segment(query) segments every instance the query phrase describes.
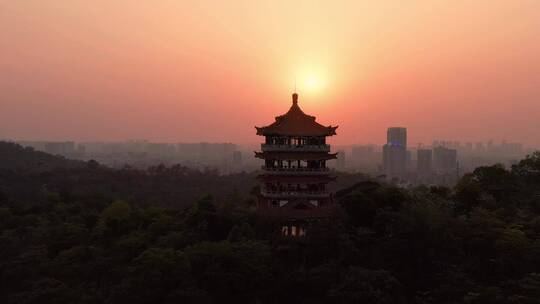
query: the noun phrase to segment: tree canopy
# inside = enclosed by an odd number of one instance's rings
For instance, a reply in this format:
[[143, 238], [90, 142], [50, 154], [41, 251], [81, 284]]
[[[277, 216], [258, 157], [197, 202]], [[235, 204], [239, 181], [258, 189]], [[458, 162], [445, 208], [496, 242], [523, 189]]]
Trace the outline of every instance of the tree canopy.
[[179, 166], [154, 168], [147, 171], [128, 169], [112, 170], [95, 164], [35, 171], [7, 168], [0, 170], [0, 303], [309, 303], [540, 303], [540, 153], [535, 153], [510, 168], [498, 165], [479, 168], [463, 177], [455, 188], [421, 186], [409, 190], [353, 176], [345, 176], [351, 183], [336, 193], [343, 215], [338, 219], [312, 222], [305, 237], [293, 239], [278, 236], [275, 223], [254, 214], [251, 189], [255, 183], [250, 174], [222, 176], [209, 172], [199, 172]]

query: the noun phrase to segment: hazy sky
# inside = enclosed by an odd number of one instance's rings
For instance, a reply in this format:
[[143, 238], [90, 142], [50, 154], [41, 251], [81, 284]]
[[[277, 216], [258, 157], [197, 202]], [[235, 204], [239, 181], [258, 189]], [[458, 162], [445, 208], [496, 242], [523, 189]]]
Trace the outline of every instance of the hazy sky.
[[296, 77], [301, 106], [307, 113], [317, 116], [321, 123], [341, 126], [333, 143], [382, 143], [388, 126], [408, 127], [410, 143], [429, 143], [434, 138], [477, 141], [489, 139], [519, 141], [540, 146], [540, 1], [498, 0], [435, 1], [250, 1], [17, 0], [0, 0], [0, 138], [99, 140], [144, 139], [159, 141], [216, 141], [257, 142], [254, 126], [271, 123], [274, 116], [287, 111]]

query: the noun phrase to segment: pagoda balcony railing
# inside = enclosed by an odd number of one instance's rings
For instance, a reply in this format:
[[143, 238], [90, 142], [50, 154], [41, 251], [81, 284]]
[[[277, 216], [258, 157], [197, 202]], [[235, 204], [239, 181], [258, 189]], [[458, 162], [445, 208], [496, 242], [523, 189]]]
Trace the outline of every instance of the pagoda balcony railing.
[[269, 198], [283, 198], [292, 197], [315, 198], [325, 198], [330, 197], [331, 193], [324, 191], [286, 191], [288, 190], [280, 191], [275, 191], [261, 190], [261, 195], [262, 195]]
[[271, 167], [261, 166], [262, 170], [267, 174], [285, 174], [308, 175], [314, 175], [325, 174], [329, 172], [329, 168], [308, 168], [302, 167], [298, 168], [283, 168]]
[[283, 145], [265, 144], [261, 144], [261, 150], [264, 151], [285, 151], [287, 152], [298, 151], [307, 152], [305, 151], [314, 152], [330, 152], [330, 145], [326, 144], [316, 145]]

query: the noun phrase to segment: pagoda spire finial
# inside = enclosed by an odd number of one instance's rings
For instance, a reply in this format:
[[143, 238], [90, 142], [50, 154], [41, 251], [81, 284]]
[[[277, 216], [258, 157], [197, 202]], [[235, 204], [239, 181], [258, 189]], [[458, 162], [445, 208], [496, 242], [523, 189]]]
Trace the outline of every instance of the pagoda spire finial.
[[297, 79], [295, 75], [294, 86], [294, 91], [292, 95], [293, 106], [294, 104], [295, 106], [298, 102], [298, 95], [296, 90], [297, 86]]
[[292, 95], [292, 99], [293, 105], [297, 105], [298, 101], [298, 95], [295, 91]]
[[296, 74], [294, 77], [294, 89], [292, 97], [293, 97], [293, 105], [299, 104], [298, 103], [298, 93], [296, 93]]

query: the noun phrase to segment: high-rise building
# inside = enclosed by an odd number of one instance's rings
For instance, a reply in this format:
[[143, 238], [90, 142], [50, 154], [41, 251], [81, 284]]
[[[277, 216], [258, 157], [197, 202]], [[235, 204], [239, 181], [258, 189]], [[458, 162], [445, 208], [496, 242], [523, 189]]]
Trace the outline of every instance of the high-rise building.
[[385, 144], [383, 147], [383, 168], [384, 172], [389, 178], [393, 178], [397, 177], [399, 178], [403, 177], [406, 171], [406, 151], [404, 147], [400, 146], [396, 146], [389, 144]]
[[363, 171], [375, 171], [377, 167], [377, 163], [379, 163], [381, 159], [377, 159], [374, 147], [373, 145], [358, 145], [352, 147], [351, 155], [349, 163], [354, 167]]
[[298, 96], [295, 92], [292, 96], [292, 105], [287, 113], [276, 117], [275, 122], [265, 127], [257, 127], [257, 135], [265, 136], [265, 143], [261, 145], [262, 152], [256, 152], [256, 157], [264, 160], [263, 172], [259, 177], [262, 182], [257, 208], [261, 215], [269, 216], [279, 219], [282, 224], [281, 230], [282, 235], [293, 236], [301, 236], [305, 234], [306, 228], [310, 221], [337, 216], [337, 208], [334, 202], [332, 193], [327, 190], [327, 183], [335, 179], [330, 176], [325, 161], [336, 158], [336, 154], [330, 154], [330, 147], [326, 142], [326, 137], [334, 135], [337, 127], [324, 126], [316, 122], [315, 117], [305, 114], [298, 105]]
[[392, 178], [396, 177], [400, 178], [404, 176], [406, 172], [407, 156], [407, 135], [406, 128], [396, 127], [392, 127], [387, 130], [387, 143], [383, 147], [383, 168], [384, 172], [388, 177]]
[[400, 127], [392, 127], [387, 129], [387, 144], [389, 144], [395, 146], [401, 146], [405, 148], [406, 150], [407, 146], [407, 132], [406, 128]]
[[484, 143], [480, 142], [477, 142], [475, 145], [475, 152], [478, 154], [482, 154], [486, 152], [486, 149]]
[[242, 165], [242, 152], [237, 150], [235, 150], [232, 155], [233, 161], [233, 165], [236, 167], [238, 167]]
[[457, 150], [444, 147], [433, 147], [433, 166], [437, 173], [446, 174], [456, 171], [457, 163]]
[[337, 169], [340, 170], [344, 170], [346, 166], [346, 155], [344, 150], [339, 150], [337, 154]]
[[431, 174], [432, 172], [432, 150], [428, 149], [418, 149], [417, 152], [417, 171], [418, 175], [423, 176], [427, 176]]
[[472, 154], [473, 150], [473, 143], [469, 142], [468, 141], [465, 145], [464, 152], [468, 155]]

